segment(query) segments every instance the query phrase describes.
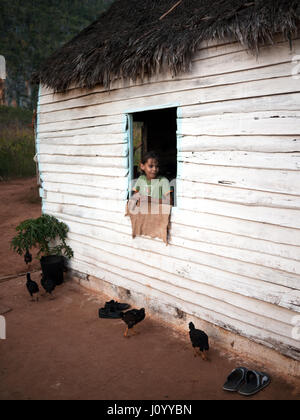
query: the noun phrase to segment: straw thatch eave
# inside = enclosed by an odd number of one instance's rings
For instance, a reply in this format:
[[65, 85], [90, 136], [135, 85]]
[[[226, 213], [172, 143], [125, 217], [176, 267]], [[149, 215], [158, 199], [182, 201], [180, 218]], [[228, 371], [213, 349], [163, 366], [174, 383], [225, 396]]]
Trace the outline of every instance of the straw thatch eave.
[[280, 33], [290, 40], [296, 34], [300, 21], [300, 0], [294, 0], [173, 0], [116, 0], [108, 11], [45, 61], [39, 71], [35, 73], [33, 80], [57, 91], [64, 91], [73, 84], [79, 87], [91, 88], [98, 84], [103, 84], [107, 89], [115, 78], [134, 79], [138, 77], [150, 76], [167, 68], [173, 75], [189, 69], [193, 55], [201, 42], [214, 39], [223, 40], [230, 39], [237, 40], [250, 50], [258, 53], [260, 46], [273, 41], [275, 35]]

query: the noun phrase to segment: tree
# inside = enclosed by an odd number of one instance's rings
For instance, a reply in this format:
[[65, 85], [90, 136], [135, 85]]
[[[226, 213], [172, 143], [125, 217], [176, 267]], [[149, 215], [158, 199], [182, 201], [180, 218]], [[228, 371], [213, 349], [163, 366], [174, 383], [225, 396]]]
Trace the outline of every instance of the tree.
[[19, 106], [30, 108], [35, 108], [37, 93], [37, 87], [30, 84], [31, 75], [47, 57], [91, 23], [111, 4], [113, 0], [0, 0], [1, 11], [0, 20], [0, 55], [5, 56], [7, 69], [6, 90], [6, 99], [9, 105], [14, 102]]

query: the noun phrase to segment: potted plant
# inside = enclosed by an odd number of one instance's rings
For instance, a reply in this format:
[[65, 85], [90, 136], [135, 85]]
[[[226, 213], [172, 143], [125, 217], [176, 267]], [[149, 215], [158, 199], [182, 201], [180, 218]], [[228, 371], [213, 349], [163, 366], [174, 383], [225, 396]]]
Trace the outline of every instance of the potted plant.
[[59, 221], [55, 216], [44, 214], [36, 219], [28, 219], [22, 222], [16, 227], [17, 235], [12, 239], [11, 244], [12, 249], [20, 255], [25, 254], [25, 261], [26, 263], [30, 261], [31, 255], [28, 251], [32, 248], [38, 248], [37, 256], [40, 260], [42, 270], [44, 277], [51, 277], [57, 285], [63, 283], [63, 274], [65, 258], [69, 259], [73, 257], [73, 250], [66, 243], [67, 234], [69, 230], [68, 226], [64, 223]]

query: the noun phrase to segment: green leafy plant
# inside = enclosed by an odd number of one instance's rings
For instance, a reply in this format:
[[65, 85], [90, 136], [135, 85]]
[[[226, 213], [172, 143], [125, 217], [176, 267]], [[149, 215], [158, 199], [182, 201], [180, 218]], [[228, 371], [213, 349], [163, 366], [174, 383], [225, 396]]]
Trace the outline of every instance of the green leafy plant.
[[12, 249], [20, 255], [22, 255], [32, 248], [37, 248], [38, 250], [37, 256], [39, 257], [43, 256], [56, 255], [64, 256], [68, 258], [73, 257], [73, 250], [66, 243], [67, 234], [69, 230], [68, 226], [53, 216], [45, 214], [35, 219], [28, 219], [22, 222], [16, 227], [17, 235], [12, 239], [11, 244]]

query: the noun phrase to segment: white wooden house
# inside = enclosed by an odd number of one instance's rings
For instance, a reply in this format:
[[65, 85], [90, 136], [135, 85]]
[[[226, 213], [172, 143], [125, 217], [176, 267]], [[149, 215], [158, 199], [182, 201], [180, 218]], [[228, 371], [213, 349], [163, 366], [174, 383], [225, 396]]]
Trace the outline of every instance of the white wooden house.
[[[190, 318], [205, 327], [215, 342], [238, 351], [253, 351], [256, 342], [263, 345], [259, 358], [263, 361], [271, 358], [279, 364], [289, 361], [290, 374], [299, 375], [300, 340], [300, 38], [296, 31], [300, 15], [299, 3], [294, 1], [215, 1], [213, 9], [207, 1], [181, 1], [175, 7], [176, 0], [131, 0], [127, 2], [118, 1], [92, 25], [48, 59], [36, 77], [40, 84], [37, 143], [38, 161], [42, 182], [43, 212], [55, 215], [70, 227], [69, 242], [75, 254], [70, 266], [87, 287], [108, 291], [114, 297], [139, 305], [186, 328]], [[151, 146], [159, 147], [171, 158], [172, 174], [177, 180], [176, 205], [172, 210], [169, 246], [160, 240], [143, 237], [132, 238], [130, 220], [124, 214], [130, 181], [134, 175], [132, 125], [140, 120], [146, 128]], [[149, 134], [152, 126], [158, 127], [152, 138]]]

